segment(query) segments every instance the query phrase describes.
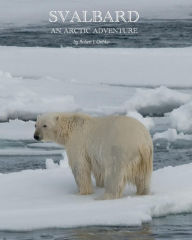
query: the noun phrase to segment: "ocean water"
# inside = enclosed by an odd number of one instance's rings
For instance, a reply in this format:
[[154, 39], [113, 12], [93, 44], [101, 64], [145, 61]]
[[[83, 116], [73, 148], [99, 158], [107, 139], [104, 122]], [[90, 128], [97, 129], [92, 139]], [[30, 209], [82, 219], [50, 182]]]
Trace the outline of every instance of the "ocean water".
[[155, 219], [149, 224], [144, 224], [140, 227], [118, 227], [120, 226], [112, 227], [88, 227], [72, 229], [44, 229], [35, 231], [25, 232], [16, 232], [18, 233], [10, 232], [0, 232], [0, 239], [6, 240], [10, 239], [19, 240], [69, 240], [67, 239], [76, 240], [107, 240], [105, 239], [114, 240], [165, 240], [169, 239], [180, 240], [187, 240], [191, 239], [192, 231], [191, 225], [192, 219], [192, 214], [182, 214], [178, 217], [173, 215]]
[[[6, 26], [0, 29], [0, 45], [7, 46], [23, 46], [34, 47], [38, 46], [45, 47], [84, 47], [99, 48], [97, 47], [106, 48], [118, 48], [116, 47], [125, 48], [143, 48], [182, 47], [187, 47], [192, 45], [192, 20], [154, 20], [152, 19], [148, 20], [144, 19], [134, 24], [117, 23], [87, 24], [62, 24], [64, 25], [54, 24], [42, 25], [36, 26], [30, 25], [23, 27], [11, 27]], [[93, 29], [101, 29], [111, 29], [137, 28], [137, 34], [123, 33], [111, 33], [99, 34], [93, 33]], [[64, 33], [65, 29], [72, 28], [90, 28], [90, 33], [85, 33], [69, 34]], [[57, 32], [56, 34], [51, 33], [53, 28], [57, 29], [61, 28], [61, 33]], [[76, 45], [74, 41], [78, 43]]]
[[[62, 158], [62, 152], [61, 148], [56, 149], [51, 147], [32, 147], [31, 144], [37, 142], [34, 140], [12, 140], [0, 139], [0, 173], [6, 173], [15, 172], [28, 169], [45, 169], [45, 161], [49, 158], [53, 159], [55, 163], [59, 163]], [[192, 141], [186, 140], [178, 140], [171, 142], [165, 139], [158, 139], [154, 141], [154, 170], [168, 166], [175, 166], [185, 164], [192, 162]]]

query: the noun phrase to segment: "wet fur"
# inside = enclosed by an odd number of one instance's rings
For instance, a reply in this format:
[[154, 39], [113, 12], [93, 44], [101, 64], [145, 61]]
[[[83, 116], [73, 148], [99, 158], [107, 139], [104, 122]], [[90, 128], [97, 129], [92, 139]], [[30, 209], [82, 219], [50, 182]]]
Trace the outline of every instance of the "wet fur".
[[[148, 194], [150, 190], [150, 181], [153, 168], [153, 145], [150, 135], [144, 126], [135, 119], [123, 116], [96, 117], [92, 117], [83, 114], [63, 113], [57, 113], [53, 114], [47, 114], [40, 117], [37, 121], [37, 130], [43, 140], [44, 139], [43, 134], [46, 135], [46, 140], [54, 141], [65, 146], [69, 160], [69, 164], [72, 170], [80, 194], [89, 194], [93, 193], [93, 189], [91, 179], [91, 174], [93, 174], [95, 178], [97, 187], [105, 187], [105, 194], [98, 199], [114, 199], [122, 197], [123, 191], [127, 183], [135, 184], [137, 188], [137, 194], [140, 195]], [[41, 126], [47, 121], [52, 123], [52, 127], [47, 131], [51, 131], [49, 140], [49, 134], [44, 131], [44, 133], [41, 132]]]

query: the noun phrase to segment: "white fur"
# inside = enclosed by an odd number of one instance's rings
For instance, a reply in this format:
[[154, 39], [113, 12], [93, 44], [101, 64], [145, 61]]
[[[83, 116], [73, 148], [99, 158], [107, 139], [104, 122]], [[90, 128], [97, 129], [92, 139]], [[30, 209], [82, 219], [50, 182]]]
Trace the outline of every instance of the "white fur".
[[153, 146], [150, 134], [144, 126], [137, 120], [129, 117], [123, 116], [93, 117], [84, 114], [62, 113], [53, 113], [40, 116], [37, 121], [35, 134], [39, 135], [41, 140], [54, 141], [65, 146], [72, 171], [79, 189], [80, 194], [89, 194], [93, 192], [91, 178], [91, 174], [92, 172], [96, 180], [96, 186], [105, 188], [105, 194], [99, 199], [113, 199], [121, 197], [125, 186], [127, 182], [135, 184], [137, 188], [137, 194], [141, 195], [149, 193], [150, 181], [153, 165]]

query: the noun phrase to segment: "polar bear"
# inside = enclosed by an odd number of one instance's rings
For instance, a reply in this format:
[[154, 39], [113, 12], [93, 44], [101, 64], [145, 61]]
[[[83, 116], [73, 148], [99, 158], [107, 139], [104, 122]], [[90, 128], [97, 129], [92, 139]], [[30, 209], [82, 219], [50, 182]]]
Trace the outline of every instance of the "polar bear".
[[133, 118], [125, 116], [116, 116], [92, 117], [88, 115], [77, 113], [50, 113], [41, 115], [37, 119], [34, 137], [36, 140], [51, 141], [64, 145], [68, 156], [70, 166], [72, 170], [80, 194], [91, 194], [93, 191], [91, 177], [93, 173], [96, 181], [96, 186], [105, 188], [105, 193], [99, 199], [115, 199], [121, 197], [126, 183], [131, 183], [137, 186], [137, 195], [149, 194], [150, 182], [153, 166], [153, 145], [151, 137], [148, 131], [143, 124]]

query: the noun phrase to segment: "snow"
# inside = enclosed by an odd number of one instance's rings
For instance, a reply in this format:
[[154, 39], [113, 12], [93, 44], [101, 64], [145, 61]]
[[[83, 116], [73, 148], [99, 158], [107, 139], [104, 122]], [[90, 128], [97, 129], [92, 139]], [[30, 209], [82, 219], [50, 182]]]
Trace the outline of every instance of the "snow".
[[171, 124], [172, 127], [177, 129], [179, 131], [183, 131], [185, 133], [192, 133], [192, 101], [189, 102], [183, 105], [176, 109], [175, 109], [170, 113], [166, 115], [170, 118]]
[[46, 0], [46, 2], [37, 0], [29, 0], [25, 1], [21, 0], [14, 1], [10, 0], [0, 0], [0, 7], [1, 11], [0, 20], [1, 26], [5, 26], [5, 24], [9, 26], [19, 25], [36, 24], [48, 24], [48, 19], [49, 11], [52, 10], [89, 10], [87, 11], [96, 10], [104, 10], [102, 11], [111, 10], [135, 10], [139, 12], [141, 18], [148, 18], [152, 19], [156, 18], [165, 19], [176, 19], [191, 18], [192, 6], [191, 1], [187, 0], [163, 0], [159, 1], [147, 0], [129, 0], [129, 3], [125, 0], [118, 0], [120, 1], [112, 0], [108, 0], [104, 1], [100, 0], [95, 0], [91, 1], [85, 0], [77, 1], [65, 0], [64, 4], [62, 0]]
[[135, 111], [129, 111], [127, 114], [127, 116], [132, 117], [138, 120], [139, 121], [149, 130], [154, 127], [154, 122], [152, 118], [150, 117], [144, 117], [139, 113]]
[[166, 139], [171, 142], [173, 142], [180, 139], [183, 140], [192, 140], [192, 135], [188, 135], [183, 133], [184, 132], [177, 133], [177, 130], [175, 129], [169, 128], [169, 129], [163, 132], [158, 132], [153, 135], [153, 140], [162, 139]]
[[68, 166], [66, 160], [62, 160], [61, 164], [57, 166], [53, 161], [49, 159], [46, 164], [49, 169], [43, 170], [26, 170], [21, 172], [6, 174], [0, 174], [0, 230], [27, 230], [45, 228], [62, 228], [95, 225], [123, 225], [127, 226], [136, 225], [140, 225], [144, 222], [152, 221], [152, 217], [157, 217], [164, 216], [169, 214], [184, 213], [192, 212], [192, 191], [191, 187], [192, 169], [192, 164], [190, 164], [174, 167], [168, 167], [154, 171], [152, 178], [152, 194], [147, 196], [136, 196], [133, 192], [128, 195], [129, 191], [128, 188], [123, 198], [118, 200], [102, 201], [95, 200], [95, 198], [103, 192], [103, 189], [99, 189], [95, 187], [95, 193], [87, 196], [80, 196], [77, 192], [77, 188], [73, 177], [71, 171]]

